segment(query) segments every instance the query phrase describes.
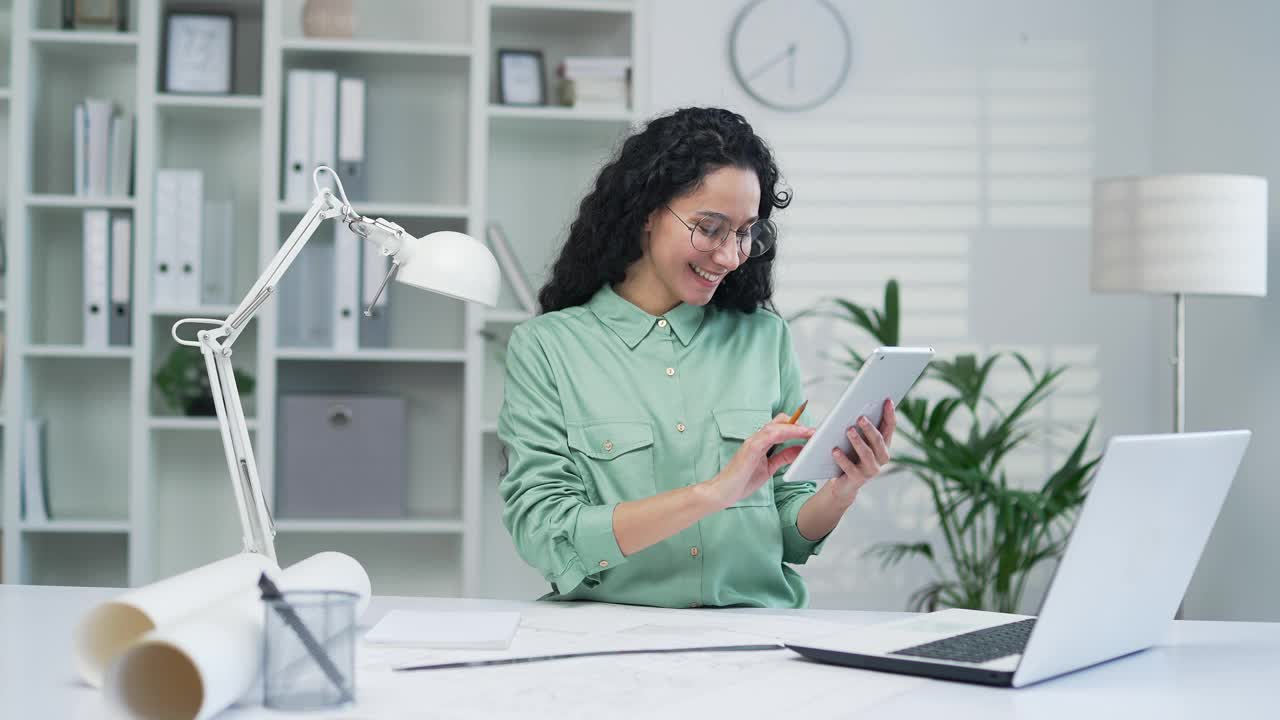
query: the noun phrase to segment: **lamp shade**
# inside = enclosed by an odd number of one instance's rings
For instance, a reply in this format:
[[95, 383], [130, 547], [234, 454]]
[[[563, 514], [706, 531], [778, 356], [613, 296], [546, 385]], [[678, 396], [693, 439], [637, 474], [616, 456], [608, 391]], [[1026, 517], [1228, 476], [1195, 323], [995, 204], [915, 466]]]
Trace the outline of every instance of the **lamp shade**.
[[1267, 181], [1260, 177], [1213, 174], [1180, 174], [1097, 179], [1093, 187], [1091, 277], [1094, 291], [1239, 295], [1266, 295], [1267, 227]]
[[492, 307], [497, 304], [500, 285], [500, 275], [497, 261], [487, 247], [467, 234], [450, 231], [440, 231], [406, 241], [400, 255], [402, 265], [395, 278], [402, 283], [465, 301], [477, 302]]

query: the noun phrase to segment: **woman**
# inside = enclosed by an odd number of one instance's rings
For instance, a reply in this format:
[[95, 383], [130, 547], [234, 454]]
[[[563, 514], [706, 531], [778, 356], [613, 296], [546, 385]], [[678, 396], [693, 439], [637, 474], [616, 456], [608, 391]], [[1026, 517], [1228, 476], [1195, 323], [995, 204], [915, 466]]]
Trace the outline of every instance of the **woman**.
[[549, 597], [672, 607], [727, 606], [804, 607], [808, 591], [791, 566], [817, 553], [864, 483], [886, 462], [895, 419], [888, 403], [880, 429], [863, 422], [866, 441], [850, 428], [856, 458], [832, 450], [844, 473], [815, 492], [814, 483], [782, 484], [781, 472], [801, 451], [796, 443], [771, 454], [774, 445], [810, 438], [813, 428], [786, 420], [803, 401], [800, 373], [787, 325], [772, 309], [771, 268], [777, 251], [771, 213], [790, 204], [770, 150], [740, 115], [721, 109], [688, 108], [654, 120], [626, 140], [585, 197], [539, 301], [545, 313], [517, 327], [510, 338], [499, 437], [506, 447], [508, 469], [499, 487], [505, 503], [503, 518], [521, 556], [553, 584]]

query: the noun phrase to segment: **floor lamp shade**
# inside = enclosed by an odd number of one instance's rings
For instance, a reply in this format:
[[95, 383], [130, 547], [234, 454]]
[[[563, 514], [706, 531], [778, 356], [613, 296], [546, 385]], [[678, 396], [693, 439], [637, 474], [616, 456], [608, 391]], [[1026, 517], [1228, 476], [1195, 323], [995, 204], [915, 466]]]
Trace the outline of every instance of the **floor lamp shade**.
[[1266, 296], [1267, 226], [1267, 179], [1240, 175], [1204, 174], [1180, 174], [1097, 179], [1093, 187], [1091, 272], [1092, 290], [1170, 294]]

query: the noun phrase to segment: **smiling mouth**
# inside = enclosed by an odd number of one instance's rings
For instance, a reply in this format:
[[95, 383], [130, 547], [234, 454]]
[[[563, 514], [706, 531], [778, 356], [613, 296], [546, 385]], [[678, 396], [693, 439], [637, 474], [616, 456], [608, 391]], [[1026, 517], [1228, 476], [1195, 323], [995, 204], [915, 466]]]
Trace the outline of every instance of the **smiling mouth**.
[[711, 274], [701, 269], [694, 265], [690, 264], [689, 266], [692, 271], [702, 279], [713, 283], [717, 282], [723, 278], [724, 274]]

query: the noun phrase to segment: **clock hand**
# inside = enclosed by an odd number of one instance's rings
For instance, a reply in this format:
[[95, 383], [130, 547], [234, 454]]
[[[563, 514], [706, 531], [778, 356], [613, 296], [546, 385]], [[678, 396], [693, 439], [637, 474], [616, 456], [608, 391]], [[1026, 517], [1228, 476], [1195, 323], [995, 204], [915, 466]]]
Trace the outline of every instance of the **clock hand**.
[[789, 87], [793, 92], [795, 89], [795, 78], [796, 60], [795, 55], [796, 45], [794, 42], [790, 47], [790, 51], [788, 58]]
[[791, 43], [783, 51], [772, 57], [751, 73], [747, 75], [747, 80], [753, 80], [766, 71], [778, 63], [787, 58], [794, 55], [796, 48], [796, 43]]

